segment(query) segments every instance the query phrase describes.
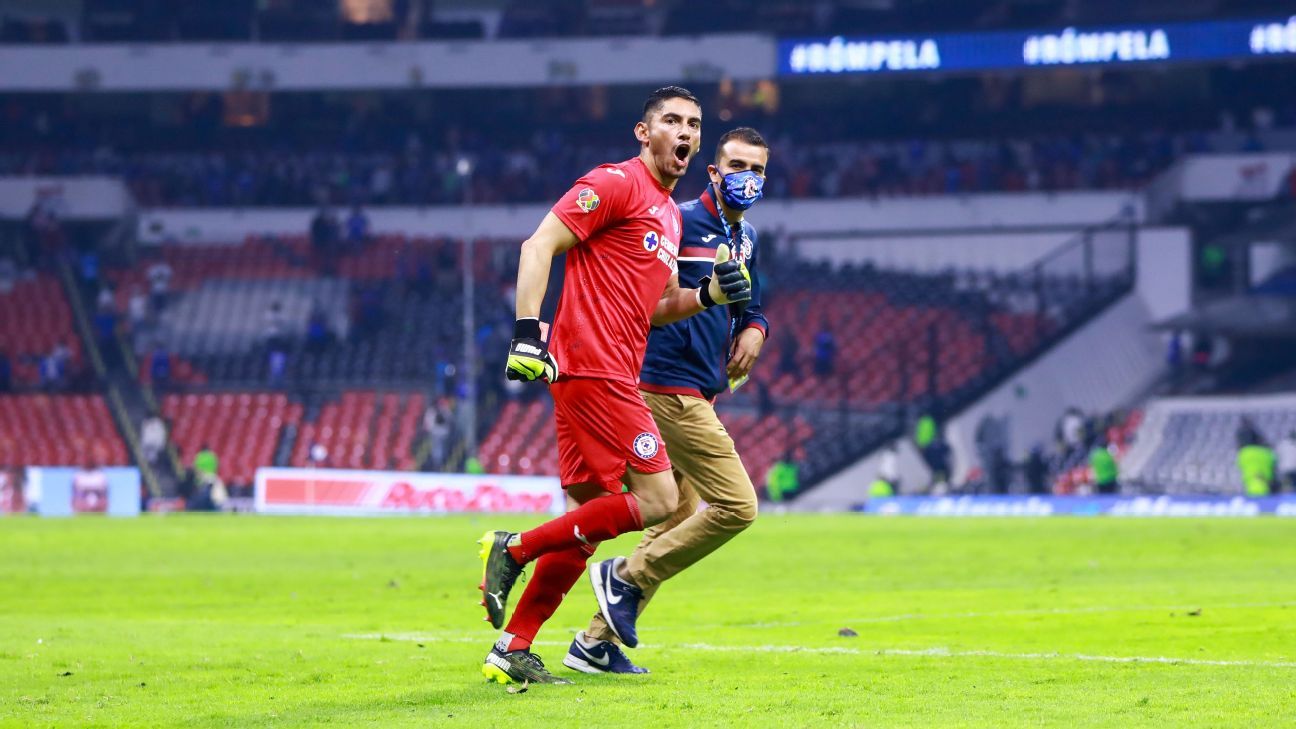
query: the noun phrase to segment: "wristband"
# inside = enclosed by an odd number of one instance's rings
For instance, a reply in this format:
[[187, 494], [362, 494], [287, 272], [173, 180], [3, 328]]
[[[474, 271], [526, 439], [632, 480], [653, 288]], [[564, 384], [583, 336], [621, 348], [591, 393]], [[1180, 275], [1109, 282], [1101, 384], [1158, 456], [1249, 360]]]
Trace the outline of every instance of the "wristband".
[[717, 305], [709, 293], [709, 284], [712, 278], [708, 276], [702, 278], [699, 283], [698, 296], [699, 302], [705, 310]]
[[520, 339], [527, 338], [538, 340], [542, 339], [540, 323], [538, 318], [523, 318], [515, 321], [513, 339]]

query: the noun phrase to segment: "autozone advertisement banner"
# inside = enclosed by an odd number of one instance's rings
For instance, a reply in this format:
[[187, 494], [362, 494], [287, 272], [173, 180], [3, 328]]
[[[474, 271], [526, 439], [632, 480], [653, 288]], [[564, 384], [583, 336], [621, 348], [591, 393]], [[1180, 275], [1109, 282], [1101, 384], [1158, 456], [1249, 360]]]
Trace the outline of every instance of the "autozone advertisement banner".
[[564, 496], [557, 477], [503, 476], [317, 469], [263, 468], [257, 470], [255, 488], [255, 510], [264, 513], [342, 515], [378, 515], [524, 512], [561, 514], [565, 509]]

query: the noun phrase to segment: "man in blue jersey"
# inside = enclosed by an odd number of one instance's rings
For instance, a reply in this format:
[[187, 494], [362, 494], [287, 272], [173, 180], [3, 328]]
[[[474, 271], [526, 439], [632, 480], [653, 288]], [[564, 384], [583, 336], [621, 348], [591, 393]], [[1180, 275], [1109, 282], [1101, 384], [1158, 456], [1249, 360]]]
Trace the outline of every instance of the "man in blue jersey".
[[[678, 507], [671, 517], [648, 530], [629, 558], [618, 557], [591, 565], [589, 572], [600, 608], [588, 630], [576, 635], [563, 664], [586, 673], [646, 673], [627, 658], [618, 645], [637, 646], [636, 620], [661, 583], [705, 557], [751, 524], [758, 513], [755, 490], [729, 435], [717, 417], [712, 403], [719, 393], [746, 380], [767, 337], [768, 324], [762, 312], [759, 281], [755, 271], [757, 235], [743, 213], [761, 197], [770, 147], [756, 130], [742, 126], [720, 138], [714, 163], [707, 168], [712, 182], [698, 199], [680, 204], [683, 226], [678, 259], [680, 287], [705, 287], [716, 261], [726, 258], [725, 247], [751, 271], [751, 300], [744, 305], [715, 306], [680, 322], [652, 328], [638, 386], [662, 434], [679, 489]], [[708, 506], [698, 512], [699, 500]]]

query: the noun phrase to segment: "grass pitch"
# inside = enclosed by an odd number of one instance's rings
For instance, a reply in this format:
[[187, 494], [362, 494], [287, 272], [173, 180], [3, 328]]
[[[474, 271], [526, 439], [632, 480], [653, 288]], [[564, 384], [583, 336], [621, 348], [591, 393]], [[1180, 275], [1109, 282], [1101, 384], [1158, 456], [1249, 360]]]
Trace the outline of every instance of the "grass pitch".
[[[764, 515], [751, 530], [662, 589], [640, 624], [642, 646], [630, 655], [654, 671], [647, 677], [584, 676], [560, 667], [567, 643], [593, 612], [594, 599], [582, 581], [541, 635], [537, 651], [576, 686], [535, 686], [521, 695], [484, 683], [478, 668], [495, 635], [479, 616], [475, 539], [488, 527], [527, 527], [535, 518], [324, 519], [177, 515], [129, 520], [0, 519], [0, 725], [126, 725], [619, 726], [1272, 726], [1296, 722], [1296, 520], [958, 520]], [[624, 539], [599, 550], [604, 557], [628, 551], [634, 540]]]

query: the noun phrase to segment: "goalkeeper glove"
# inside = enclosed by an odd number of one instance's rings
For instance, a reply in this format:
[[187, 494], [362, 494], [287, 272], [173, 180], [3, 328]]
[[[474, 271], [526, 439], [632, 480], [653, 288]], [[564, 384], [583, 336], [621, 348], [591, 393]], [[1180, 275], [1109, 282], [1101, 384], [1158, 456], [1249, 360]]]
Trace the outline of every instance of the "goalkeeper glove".
[[700, 279], [699, 300], [704, 308], [710, 308], [717, 304], [725, 304], [750, 301], [751, 297], [751, 277], [744, 263], [730, 257], [730, 251], [727, 244], [722, 243], [718, 246], [711, 276]]
[[506, 377], [511, 380], [530, 381], [545, 379], [551, 384], [558, 379], [558, 364], [548, 352], [546, 343], [541, 339], [539, 319], [523, 318], [515, 322], [514, 337], [511, 342], [506, 368]]

